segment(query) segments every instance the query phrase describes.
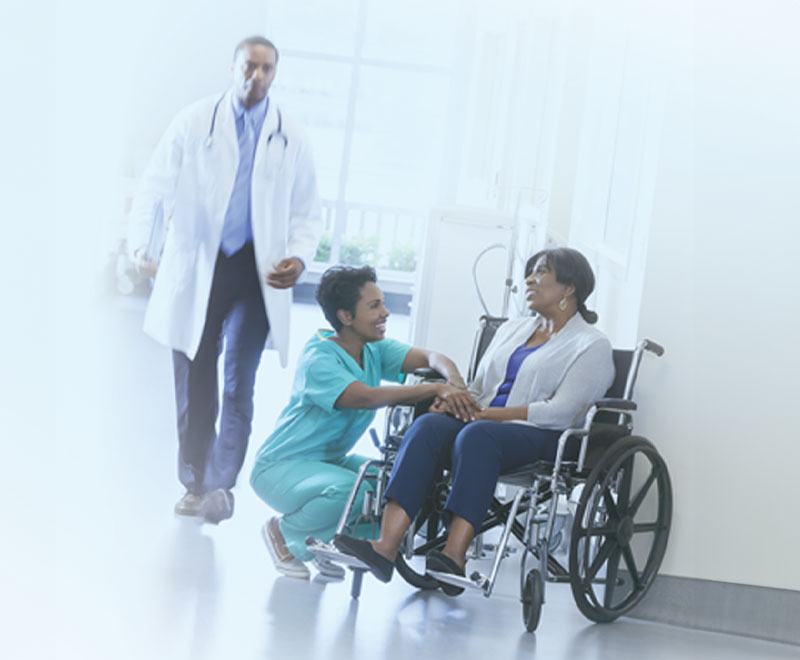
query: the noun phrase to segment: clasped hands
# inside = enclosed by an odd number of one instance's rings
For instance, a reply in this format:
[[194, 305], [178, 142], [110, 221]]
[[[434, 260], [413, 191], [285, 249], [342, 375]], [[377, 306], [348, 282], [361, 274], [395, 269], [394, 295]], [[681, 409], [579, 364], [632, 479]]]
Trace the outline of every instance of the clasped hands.
[[490, 409], [484, 408], [474, 400], [465, 387], [458, 387], [449, 382], [443, 384], [428, 412], [443, 414], [449, 414], [461, 421], [467, 423], [483, 419], [489, 419]]

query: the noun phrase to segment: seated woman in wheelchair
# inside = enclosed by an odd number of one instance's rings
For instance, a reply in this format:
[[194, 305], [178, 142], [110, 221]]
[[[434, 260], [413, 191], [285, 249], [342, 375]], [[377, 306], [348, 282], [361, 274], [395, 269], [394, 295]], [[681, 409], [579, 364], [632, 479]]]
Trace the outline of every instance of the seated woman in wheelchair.
[[[308, 578], [310, 574], [305, 562], [311, 560], [320, 572], [331, 577], [344, 577], [344, 568], [312, 555], [305, 546], [309, 535], [326, 542], [332, 538], [359, 469], [367, 459], [348, 453], [368, 428], [378, 407], [394, 404], [411, 403], [436, 397], [444, 399], [455, 416], [468, 420], [479, 407], [468, 392], [455, 364], [443, 355], [409, 346], [384, 336], [388, 314], [373, 268], [336, 267], [326, 270], [315, 295], [334, 331], [319, 331], [305, 346], [299, 359], [289, 403], [280, 415], [274, 431], [259, 449], [250, 482], [257, 494], [272, 508], [284, 515], [272, 518], [262, 527], [262, 535], [278, 571], [291, 577]], [[411, 386], [381, 385], [381, 380], [401, 381], [401, 375], [426, 366], [438, 370], [449, 382], [425, 383]], [[367, 485], [360, 489], [354, 512], [360, 512]]]
[[[381, 581], [389, 582], [400, 543], [442, 466], [449, 468], [453, 480], [445, 508], [450, 518], [447, 541], [442, 551], [433, 550], [426, 556], [427, 569], [464, 576], [467, 549], [486, 516], [499, 474], [538, 460], [554, 460], [560, 432], [581, 422], [589, 407], [606, 392], [615, 375], [610, 341], [592, 325], [598, 318], [584, 303], [594, 288], [594, 276], [587, 259], [575, 249], [561, 248], [536, 253], [526, 264], [526, 296], [534, 316], [507, 321], [498, 330], [480, 364], [470, 391], [482, 408], [467, 422], [455, 415], [449, 400], [437, 400], [429, 413], [418, 418], [404, 435], [386, 492], [386, 502], [379, 538], [373, 542], [339, 534], [333, 541], [338, 550], [361, 559]], [[462, 588], [442, 583], [445, 594], [456, 595]], [[578, 448], [569, 446], [568, 451], [574, 454]]]

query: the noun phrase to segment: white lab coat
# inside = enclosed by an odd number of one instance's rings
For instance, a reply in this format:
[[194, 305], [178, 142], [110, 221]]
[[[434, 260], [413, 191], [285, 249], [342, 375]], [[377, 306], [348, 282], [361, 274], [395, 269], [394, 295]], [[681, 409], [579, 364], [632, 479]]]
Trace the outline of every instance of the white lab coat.
[[[164, 247], [144, 323], [145, 332], [161, 343], [194, 358], [201, 340], [226, 211], [239, 161], [237, 136], [230, 90], [219, 103], [211, 145], [207, 143], [214, 106], [220, 96], [206, 98], [184, 109], [173, 121], [159, 143], [145, 171], [131, 210], [128, 242], [131, 255], [148, 244], [153, 226], [155, 206], [163, 199], [164, 215], [168, 220]], [[267, 347], [278, 350], [282, 366], [287, 362], [291, 289], [277, 290], [266, 285], [265, 276], [284, 257], [297, 256], [308, 266], [312, 261], [322, 228], [321, 213], [311, 152], [304, 133], [282, 112], [282, 132], [287, 138], [287, 146], [277, 134], [267, 147], [268, 136], [279, 126], [276, 103], [270, 101], [255, 153], [251, 193], [252, 225], [255, 257], [270, 328]]]

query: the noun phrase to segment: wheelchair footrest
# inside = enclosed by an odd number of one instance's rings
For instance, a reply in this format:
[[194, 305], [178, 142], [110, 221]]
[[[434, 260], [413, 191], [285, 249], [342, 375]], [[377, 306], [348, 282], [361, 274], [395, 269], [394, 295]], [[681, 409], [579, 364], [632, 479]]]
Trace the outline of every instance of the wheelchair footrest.
[[427, 570], [426, 574], [442, 582], [458, 587], [469, 588], [484, 589], [484, 583], [488, 581], [481, 574], [474, 572], [469, 578], [456, 575], [452, 573], [432, 570]]
[[317, 557], [331, 561], [348, 567], [354, 570], [361, 570], [368, 571], [369, 567], [359, 559], [350, 555], [341, 552], [331, 544], [322, 542], [312, 538], [308, 538], [306, 542], [308, 550]]

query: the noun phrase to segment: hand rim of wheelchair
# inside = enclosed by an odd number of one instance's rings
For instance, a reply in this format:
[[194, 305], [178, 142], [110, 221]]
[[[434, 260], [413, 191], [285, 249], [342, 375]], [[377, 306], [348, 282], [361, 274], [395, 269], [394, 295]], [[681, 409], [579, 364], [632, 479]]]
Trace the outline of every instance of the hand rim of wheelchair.
[[[569, 570], [571, 589], [578, 608], [589, 619], [599, 623], [613, 621], [639, 603], [653, 582], [664, 556], [670, 529], [672, 509], [672, 490], [666, 463], [650, 441], [640, 436], [627, 436], [618, 440], [608, 449], [588, 476], [575, 513], [570, 543]], [[642, 483], [636, 485], [636, 494], [631, 499], [631, 467], [637, 457], [643, 457], [651, 469]], [[634, 519], [648, 495], [652, 498], [655, 485], [657, 518], [643, 523]], [[634, 538], [652, 534], [646, 559], [637, 563], [630, 545]], [[628, 578], [620, 583], [619, 572], [621, 562], [625, 565]], [[597, 575], [605, 568], [606, 574], [603, 584], [597, 584]], [[602, 601], [595, 587], [604, 587]], [[621, 587], [627, 589], [620, 599], [618, 591]], [[588, 538], [599, 539], [594, 543], [583, 542]], [[598, 518], [609, 519], [598, 524]]]

